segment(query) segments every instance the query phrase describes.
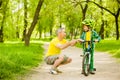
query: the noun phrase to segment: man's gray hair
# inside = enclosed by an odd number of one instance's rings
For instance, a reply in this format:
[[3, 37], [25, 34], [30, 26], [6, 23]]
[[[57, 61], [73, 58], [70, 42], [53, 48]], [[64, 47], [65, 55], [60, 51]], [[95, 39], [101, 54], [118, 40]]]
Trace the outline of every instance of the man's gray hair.
[[57, 29], [56, 33], [58, 36], [58, 32], [59, 33], [66, 28], [60, 28], [58, 29]]

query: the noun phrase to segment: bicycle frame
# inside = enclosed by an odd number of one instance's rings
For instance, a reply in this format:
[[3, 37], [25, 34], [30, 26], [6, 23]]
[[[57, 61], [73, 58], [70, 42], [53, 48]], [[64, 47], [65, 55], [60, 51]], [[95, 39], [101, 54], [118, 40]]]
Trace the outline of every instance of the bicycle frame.
[[88, 76], [90, 72], [90, 65], [91, 53], [91, 44], [90, 46], [91, 42], [92, 41], [85, 41], [83, 42], [85, 48], [86, 44], [85, 46], [85, 42], [88, 42], [88, 47], [86, 48], [83, 49], [85, 49], [84, 52], [83, 60], [82, 65], [83, 74], [86, 76]]
[[89, 42], [88, 45], [87, 52], [86, 50], [84, 55], [87, 55], [88, 53], [89, 63], [90, 65], [90, 60], [91, 52], [91, 48]]

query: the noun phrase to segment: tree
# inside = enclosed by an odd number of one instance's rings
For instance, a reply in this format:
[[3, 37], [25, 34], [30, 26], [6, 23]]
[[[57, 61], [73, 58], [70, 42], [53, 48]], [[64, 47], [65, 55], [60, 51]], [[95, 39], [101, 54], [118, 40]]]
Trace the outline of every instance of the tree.
[[110, 10], [104, 7], [93, 1], [88, 1], [91, 2], [100, 8], [108, 12], [113, 16], [114, 16], [115, 20], [116, 28], [116, 40], [119, 40], [119, 29], [118, 18], [120, 14], [120, 8], [119, 4], [120, 6], [119, 0], [117, 0], [118, 4], [117, 7], [118, 5], [118, 7], [116, 11], [115, 8], [113, 8], [115, 12], [113, 12]]
[[[103, 40], [104, 38], [104, 25], [105, 25], [103, 17], [104, 13], [103, 14], [103, 9], [101, 9], [101, 16], [102, 14], [101, 19], [102, 22], [101, 27], [99, 33], [99, 34]], [[100, 0], [100, 4], [102, 5], [102, 0]]]
[[27, 21], [27, 0], [24, 0], [24, 25], [23, 36], [22, 41], [24, 41], [26, 33], [26, 29], [28, 24]]
[[[80, 5], [82, 11], [82, 15], [83, 15], [82, 19], [83, 21], [86, 17], [86, 14], [88, 6], [88, 2], [91, 0], [82, 1], [78, 0], [80, 1], [77, 0], [75, 0], [71, 2], [75, 4], [75, 6]], [[84, 2], [87, 2], [85, 4], [81, 4]]]
[[29, 46], [30, 38], [33, 31], [37, 22], [40, 10], [41, 10], [42, 5], [44, 1], [45, 0], [39, 0], [35, 13], [33, 20], [29, 29], [25, 36], [25, 45], [28, 46]]
[[[51, 38], [53, 34], [54, 20], [55, 13], [54, 15], [55, 9], [53, 8], [54, 6], [50, 4], [55, 4], [52, 2], [50, 2], [46, 0], [46, 3], [45, 1], [44, 6], [47, 6], [45, 7], [44, 7], [42, 12], [41, 13], [43, 17], [40, 18], [41, 21], [42, 19], [41, 23], [43, 28], [44, 28], [44, 33], [45, 31], [44, 35], [45, 33], [46, 35], [46, 31], [49, 32]], [[47, 35], [43, 36], [45, 37]], [[45, 16], [47, 17], [44, 17]]]
[[5, 21], [6, 15], [7, 6], [9, 1], [10, 0], [5, 0], [7, 1], [0, 1], [0, 7], [2, 10], [2, 15], [3, 15], [1, 23], [0, 34], [0, 42], [1, 42], [5, 41], [3, 39], [3, 30]]

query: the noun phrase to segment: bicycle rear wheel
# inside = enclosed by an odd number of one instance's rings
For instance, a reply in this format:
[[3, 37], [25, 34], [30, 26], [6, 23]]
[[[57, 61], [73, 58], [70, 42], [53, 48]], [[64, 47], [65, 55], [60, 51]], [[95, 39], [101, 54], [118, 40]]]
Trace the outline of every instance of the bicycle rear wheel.
[[90, 70], [89, 58], [89, 54], [85, 54], [83, 58], [82, 65], [83, 73], [86, 77], [87, 75], [88, 77]]

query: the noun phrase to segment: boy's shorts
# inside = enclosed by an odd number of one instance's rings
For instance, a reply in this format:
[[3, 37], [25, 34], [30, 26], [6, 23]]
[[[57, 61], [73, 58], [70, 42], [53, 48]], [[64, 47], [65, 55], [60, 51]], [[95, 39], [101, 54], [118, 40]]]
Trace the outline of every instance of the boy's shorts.
[[[59, 58], [59, 55], [54, 55], [56, 56], [49, 56], [45, 58], [45, 62], [50, 65], [53, 65], [55, 61]], [[65, 54], [64, 57], [64, 61], [61, 63], [64, 64], [67, 60], [68, 58]]]

